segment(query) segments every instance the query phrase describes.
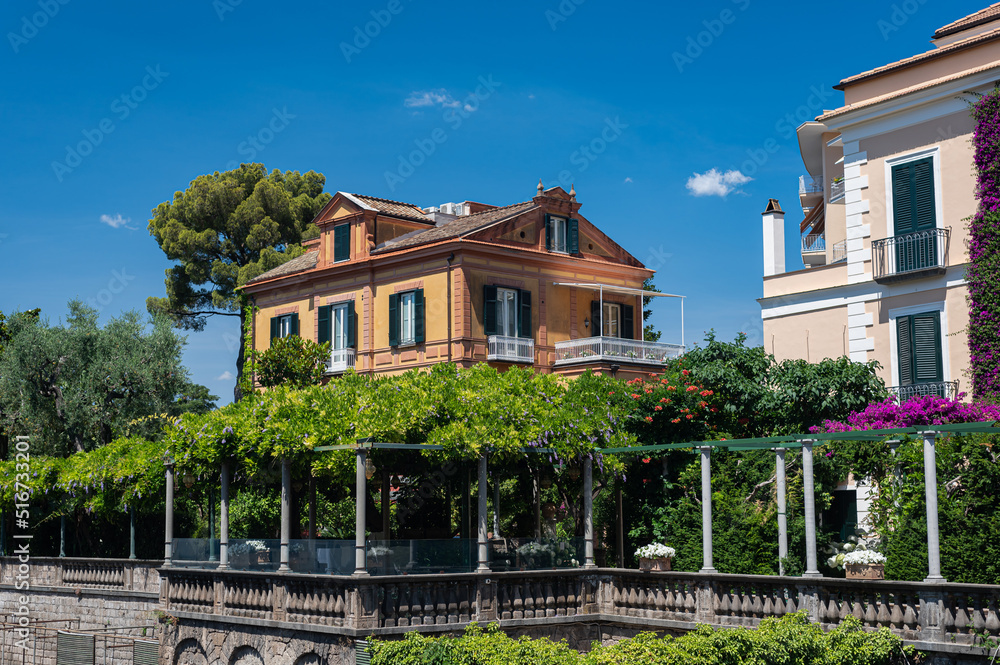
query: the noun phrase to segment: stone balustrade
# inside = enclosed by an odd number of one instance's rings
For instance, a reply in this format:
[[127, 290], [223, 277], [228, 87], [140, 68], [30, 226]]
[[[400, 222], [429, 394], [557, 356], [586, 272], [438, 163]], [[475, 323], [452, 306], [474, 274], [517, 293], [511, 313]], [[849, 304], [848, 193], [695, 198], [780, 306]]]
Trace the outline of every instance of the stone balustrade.
[[158, 570], [163, 561], [155, 560], [103, 559], [46, 557], [32, 557], [27, 564], [20, 562], [17, 557], [0, 557], [0, 584], [14, 585], [22, 565], [28, 565], [31, 586], [66, 587], [159, 593], [160, 577]]
[[531, 571], [363, 577], [164, 569], [165, 611], [203, 615], [216, 621], [239, 617], [330, 627], [350, 636], [399, 634], [415, 629], [425, 632], [458, 631], [471, 622], [498, 622], [505, 628], [573, 622], [623, 624], [654, 630], [687, 630], [698, 624], [755, 627], [762, 619], [802, 611], [829, 630], [851, 615], [870, 629], [886, 627], [907, 641], [926, 647], [935, 644], [947, 649], [981, 644], [984, 637], [1000, 637], [1000, 586], [689, 573], [681, 572], [641, 572], [616, 569]]

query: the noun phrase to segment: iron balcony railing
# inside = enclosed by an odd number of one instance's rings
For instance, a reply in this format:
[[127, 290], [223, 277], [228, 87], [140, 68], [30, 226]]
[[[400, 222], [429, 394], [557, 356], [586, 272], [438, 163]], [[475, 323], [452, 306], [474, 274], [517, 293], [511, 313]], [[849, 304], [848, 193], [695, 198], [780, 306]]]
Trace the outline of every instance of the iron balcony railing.
[[845, 196], [845, 181], [842, 177], [841, 179], [835, 179], [831, 181], [829, 199], [831, 203], [839, 200]]
[[347, 370], [355, 367], [355, 357], [356, 359], [355, 349], [350, 348], [346, 349], [336, 349], [331, 351], [331, 354], [326, 366], [326, 372], [330, 374], [337, 374], [346, 372]]
[[874, 268], [874, 281], [883, 283], [895, 281], [909, 277], [925, 276], [945, 272], [950, 238], [950, 228], [939, 228], [905, 234], [874, 241], [872, 245]]
[[821, 233], [817, 234], [802, 235], [802, 252], [825, 252], [826, 247], [825, 242], [825, 235]]
[[810, 175], [802, 175], [799, 180], [799, 192], [800, 196], [808, 194], [822, 194], [824, 191], [824, 186], [822, 178], [814, 177]]
[[684, 353], [684, 345], [640, 341], [611, 337], [591, 337], [559, 342], [555, 342], [556, 366], [592, 362], [609, 361], [660, 365], [669, 359], [678, 357]]
[[958, 381], [943, 381], [939, 382], [920, 383], [901, 386], [893, 386], [888, 388], [889, 393], [896, 397], [899, 403], [904, 402], [914, 397], [933, 395], [948, 399], [953, 399], [957, 397], [958, 391]]
[[488, 337], [488, 361], [534, 364], [534, 340], [530, 338], [525, 338], [494, 335]]

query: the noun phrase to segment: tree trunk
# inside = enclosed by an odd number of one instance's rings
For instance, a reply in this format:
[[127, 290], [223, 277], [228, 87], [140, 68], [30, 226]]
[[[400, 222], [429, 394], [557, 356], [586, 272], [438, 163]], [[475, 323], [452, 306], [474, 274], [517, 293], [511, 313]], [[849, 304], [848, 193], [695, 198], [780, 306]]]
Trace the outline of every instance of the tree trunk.
[[246, 357], [245, 351], [246, 347], [246, 337], [247, 333], [246, 326], [246, 316], [245, 309], [241, 306], [239, 319], [240, 327], [239, 346], [237, 360], [237, 373], [236, 384], [234, 388], [234, 401], [239, 402], [243, 396], [243, 392], [241, 388]]

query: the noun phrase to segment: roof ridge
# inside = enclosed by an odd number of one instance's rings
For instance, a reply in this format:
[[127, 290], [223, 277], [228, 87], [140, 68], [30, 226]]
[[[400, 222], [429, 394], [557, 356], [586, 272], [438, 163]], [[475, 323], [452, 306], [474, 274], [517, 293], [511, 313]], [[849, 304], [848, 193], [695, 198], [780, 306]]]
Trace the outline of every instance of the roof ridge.
[[970, 28], [1000, 19], [1000, 1], [943, 26], [935, 31], [933, 37], [935, 39], [958, 33]]
[[400, 205], [412, 207], [417, 209], [423, 211], [423, 207], [411, 203], [393, 200], [385, 198], [364, 194], [352, 193], [352, 196], [360, 197]]
[[530, 200], [521, 202], [509, 204], [505, 206], [500, 206], [492, 208], [468, 215], [464, 216], [466, 219], [499, 211], [509, 208], [526, 204], [534, 202]]
[[899, 60], [878, 67], [843, 79], [833, 89], [843, 90], [844, 86], [853, 84], [866, 79], [877, 77], [892, 71], [908, 67], [920, 62], [940, 57], [945, 54], [968, 48], [977, 44], [995, 39], [1000, 35], [1000, 26], [981, 34], [969, 37], [943, 47], [930, 49], [924, 52]]

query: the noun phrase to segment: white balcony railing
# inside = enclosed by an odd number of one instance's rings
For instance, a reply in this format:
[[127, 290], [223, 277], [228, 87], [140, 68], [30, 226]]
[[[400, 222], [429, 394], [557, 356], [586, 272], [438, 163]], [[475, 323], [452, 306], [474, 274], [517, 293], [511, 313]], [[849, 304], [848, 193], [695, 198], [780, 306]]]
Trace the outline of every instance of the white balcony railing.
[[351, 348], [345, 349], [336, 349], [332, 351], [326, 366], [326, 372], [329, 374], [337, 374], [346, 372], [349, 369], [355, 367], [355, 349]]
[[591, 337], [555, 343], [556, 366], [572, 364], [606, 361], [661, 365], [668, 359], [678, 357], [684, 353], [684, 345], [649, 342], [611, 337]]
[[845, 197], [845, 186], [846, 182], [843, 178], [837, 179], [836, 178], [831, 181], [829, 198], [831, 203], [835, 202]]
[[817, 252], [824, 252], [826, 248], [825, 241], [825, 236], [822, 232], [817, 234], [808, 234], [802, 236], [802, 253]]
[[494, 335], [488, 337], [488, 361], [534, 364], [534, 340], [530, 338], [525, 338]]
[[799, 193], [801, 197], [808, 194], [822, 194], [824, 190], [823, 178], [819, 177], [814, 177], [810, 175], [802, 175], [799, 180]]

